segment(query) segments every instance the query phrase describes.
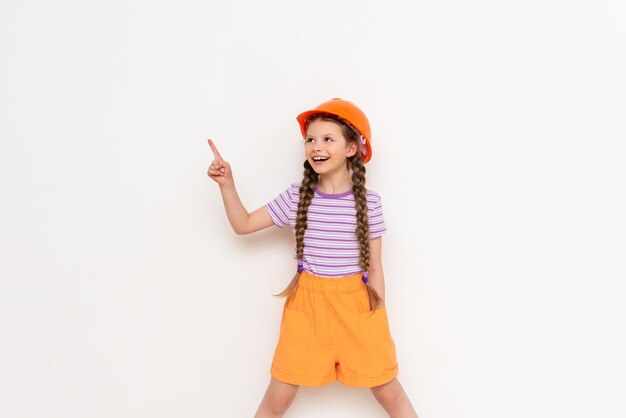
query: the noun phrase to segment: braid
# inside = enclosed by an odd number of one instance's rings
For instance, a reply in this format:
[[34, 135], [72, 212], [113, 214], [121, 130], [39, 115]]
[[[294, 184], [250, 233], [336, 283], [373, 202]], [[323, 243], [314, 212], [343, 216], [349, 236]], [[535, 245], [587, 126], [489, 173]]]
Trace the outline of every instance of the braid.
[[304, 248], [304, 234], [307, 227], [307, 216], [308, 208], [313, 198], [315, 189], [318, 181], [318, 174], [313, 169], [308, 161], [305, 161], [304, 166], [304, 173], [301, 187], [299, 191], [300, 195], [296, 218], [296, 255], [298, 260], [302, 260]]
[[[360, 244], [360, 267], [365, 272], [369, 270], [370, 256], [370, 242], [368, 209], [366, 197], [366, 190], [365, 186], [366, 180], [365, 175], [366, 169], [359, 151], [355, 155], [349, 158], [350, 164], [353, 172], [352, 177], [353, 187], [353, 191], [355, 199], [356, 217], [356, 226], [355, 233]], [[376, 305], [383, 300], [378, 293], [368, 281], [365, 286], [374, 298]]]
[[[295, 232], [296, 238], [296, 256], [299, 261], [303, 259], [304, 247], [304, 235], [307, 228], [307, 216], [308, 208], [313, 198], [315, 189], [317, 185], [319, 176], [313, 169], [307, 159], [304, 163], [304, 171], [302, 183], [299, 192], [299, 199], [296, 220]], [[278, 294], [273, 296], [280, 297], [285, 297], [290, 295], [296, 287], [300, 274], [298, 271], [284, 290]]]
[[353, 163], [352, 167], [353, 171], [352, 177], [353, 185], [353, 191], [355, 199], [356, 217], [356, 226], [355, 233], [360, 244], [360, 266], [363, 271], [367, 271], [369, 267], [369, 222], [366, 197], [365, 178], [364, 174], [365, 170], [361, 160], [356, 159]]

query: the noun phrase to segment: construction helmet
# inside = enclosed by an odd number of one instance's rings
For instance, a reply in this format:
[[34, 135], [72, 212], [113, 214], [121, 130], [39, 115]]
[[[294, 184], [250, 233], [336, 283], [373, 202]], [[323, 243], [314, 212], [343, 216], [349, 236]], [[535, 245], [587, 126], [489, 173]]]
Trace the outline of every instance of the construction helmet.
[[371, 143], [371, 130], [369, 122], [364, 112], [353, 103], [349, 101], [338, 98], [334, 98], [319, 105], [313, 109], [304, 112], [297, 116], [303, 138], [306, 138], [306, 122], [311, 116], [319, 114], [328, 114], [336, 117], [353, 129], [359, 137], [359, 146], [364, 164], [370, 160], [372, 154]]

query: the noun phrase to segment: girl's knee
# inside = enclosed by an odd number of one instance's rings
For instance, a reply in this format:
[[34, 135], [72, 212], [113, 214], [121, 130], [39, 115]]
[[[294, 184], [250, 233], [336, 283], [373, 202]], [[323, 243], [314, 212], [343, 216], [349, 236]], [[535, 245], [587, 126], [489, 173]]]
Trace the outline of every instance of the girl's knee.
[[404, 392], [396, 377], [389, 382], [378, 386], [372, 387], [370, 389], [377, 400], [382, 403], [392, 403], [402, 396]]
[[271, 382], [266, 395], [266, 406], [272, 413], [277, 415], [285, 413], [293, 402], [297, 393], [299, 386], [285, 383], [272, 378], [272, 382]]

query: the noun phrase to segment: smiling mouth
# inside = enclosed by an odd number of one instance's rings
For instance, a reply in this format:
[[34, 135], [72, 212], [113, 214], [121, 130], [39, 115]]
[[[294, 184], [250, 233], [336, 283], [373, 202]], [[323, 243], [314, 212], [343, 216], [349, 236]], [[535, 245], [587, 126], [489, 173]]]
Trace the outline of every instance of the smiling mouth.
[[314, 166], [315, 165], [320, 165], [322, 164], [330, 158], [331, 157], [314, 157], [312, 158]]

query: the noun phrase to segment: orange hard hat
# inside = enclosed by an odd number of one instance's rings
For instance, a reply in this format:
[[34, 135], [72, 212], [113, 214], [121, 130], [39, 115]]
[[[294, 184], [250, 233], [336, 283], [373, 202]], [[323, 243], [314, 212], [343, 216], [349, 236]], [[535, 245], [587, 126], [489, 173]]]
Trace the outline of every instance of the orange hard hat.
[[356, 131], [359, 136], [359, 147], [365, 164], [370, 160], [372, 154], [371, 143], [371, 130], [369, 122], [364, 112], [353, 103], [349, 101], [338, 98], [334, 98], [319, 105], [313, 109], [303, 112], [297, 116], [303, 138], [306, 138], [306, 121], [312, 116], [318, 114], [328, 114], [338, 118]]

